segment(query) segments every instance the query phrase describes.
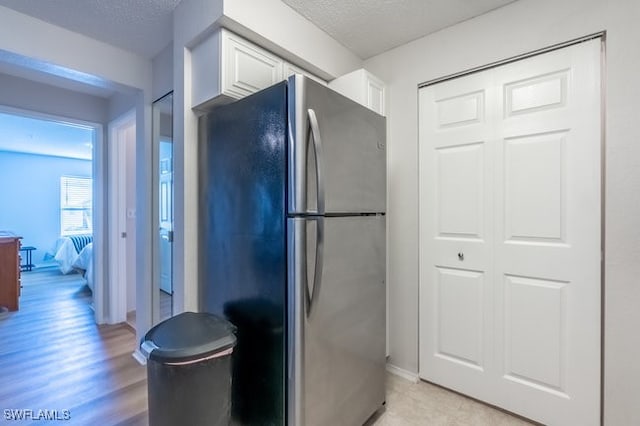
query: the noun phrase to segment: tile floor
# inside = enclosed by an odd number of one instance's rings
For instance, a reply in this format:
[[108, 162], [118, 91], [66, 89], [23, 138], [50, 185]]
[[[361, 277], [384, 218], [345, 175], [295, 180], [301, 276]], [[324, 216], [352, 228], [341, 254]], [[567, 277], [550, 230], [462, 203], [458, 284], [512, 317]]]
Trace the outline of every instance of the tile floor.
[[387, 377], [387, 397], [386, 408], [369, 421], [366, 425], [373, 426], [497, 426], [530, 426], [534, 424], [473, 400], [425, 382], [413, 383], [388, 372]]

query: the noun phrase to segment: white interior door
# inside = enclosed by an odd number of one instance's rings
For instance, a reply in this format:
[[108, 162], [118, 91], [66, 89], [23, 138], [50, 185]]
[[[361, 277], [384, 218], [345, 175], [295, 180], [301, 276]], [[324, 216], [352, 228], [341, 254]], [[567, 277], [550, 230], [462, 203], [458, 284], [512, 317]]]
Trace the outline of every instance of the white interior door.
[[601, 185], [600, 40], [594, 40], [421, 89], [420, 94], [420, 377], [549, 425], [598, 425], [600, 408], [600, 339]]
[[160, 139], [160, 143], [159, 198], [159, 227], [160, 237], [159, 242], [160, 264], [160, 289], [169, 295], [173, 294], [172, 272], [173, 258], [173, 141], [168, 139], [164, 140]]
[[[110, 237], [109, 242], [109, 304], [108, 323], [118, 323], [126, 321], [128, 311], [135, 305], [135, 282], [130, 277], [135, 275], [135, 262], [128, 261], [135, 246], [130, 247], [131, 234], [135, 234], [135, 229], [129, 228], [127, 214], [128, 196], [135, 184], [127, 166], [133, 160], [127, 157], [135, 145], [136, 126], [135, 112], [131, 111], [109, 124], [109, 218]], [[131, 294], [134, 298], [133, 302], [129, 299]]]

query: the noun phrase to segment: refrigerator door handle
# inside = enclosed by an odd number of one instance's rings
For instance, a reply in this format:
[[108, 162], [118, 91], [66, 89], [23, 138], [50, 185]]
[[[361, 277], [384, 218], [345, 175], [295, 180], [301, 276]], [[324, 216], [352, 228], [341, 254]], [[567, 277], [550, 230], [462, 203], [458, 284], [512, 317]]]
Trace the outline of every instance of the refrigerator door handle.
[[313, 218], [316, 222], [316, 236], [315, 259], [315, 264], [313, 280], [313, 285], [311, 295], [309, 295], [308, 285], [306, 287], [306, 294], [307, 306], [306, 315], [308, 319], [311, 316], [315, 306], [317, 305], [322, 283], [323, 258], [324, 244], [324, 218], [320, 217]]
[[313, 109], [308, 109], [307, 111], [309, 122], [308, 138], [312, 138], [315, 153], [316, 177], [317, 209], [317, 214], [325, 214], [325, 196], [324, 173], [324, 165], [322, 141], [321, 139], [317, 117]]

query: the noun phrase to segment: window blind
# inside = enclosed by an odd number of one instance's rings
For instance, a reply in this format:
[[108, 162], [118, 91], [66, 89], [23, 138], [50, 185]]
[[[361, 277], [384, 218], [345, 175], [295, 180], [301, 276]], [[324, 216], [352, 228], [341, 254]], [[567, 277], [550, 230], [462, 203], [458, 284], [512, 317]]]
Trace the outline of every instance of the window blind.
[[68, 176], [61, 176], [60, 181], [60, 185], [61, 235], [67, 235], [88, 234], [92, 233], [92, 178]]

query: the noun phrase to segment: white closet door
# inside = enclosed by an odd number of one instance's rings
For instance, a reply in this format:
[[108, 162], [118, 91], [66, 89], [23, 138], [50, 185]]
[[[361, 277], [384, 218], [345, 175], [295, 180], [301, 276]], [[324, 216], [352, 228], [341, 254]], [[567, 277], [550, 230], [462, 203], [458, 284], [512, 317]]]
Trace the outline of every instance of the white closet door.
[[[600, 408], [600, 330], [601, 186], [600, 43], [597, 39], [420, 90], [421, 277], [420, 375], [424, 378], [549, 425], [598, 425]], [[441, 223], [433, 218], [445, 207], [461, 209], [451, 217], [464, 217], [470, 221], [474, 211], [467, 205], [447, 206], [446, 199], [464, 200], [469, 195], [442, 177], [472, 178], [471, 164], [443, 160], [443, 142], [455, 137], [451, 144], [465, 147], [473, 137], [460, 138], [462, 128], [442, 126], [449, 113], [442, 104], [467, 93], [470, 82], [481, 82], [476, 93], [484, 93], [486, 111], [483, 126], [468, 120], [463, 125], [484, 147], [484, 169], [476, 174], [486, 182], [483, 200], [493, 205], [483, 210], [492, 216], [484, 223], [489, 236], [480, 238], [485, 244], [478, 244], [486, 253], [471, 251], [465, 237], [458, 235], [448, 251]], [[474, 365], [464, 358], [463, 348], [477, 346], [479, 341], [485, 355], [480, 374], [472, 375]], [[468, 331], [481, 317], [484, 321], [480, 338]], [[455, 341], [458, 353], [451, 357], [442, 341]], [[464, 258], [451, 268], [451, 252], [464, 252]], [[470, 302], [479, 293], [485, 296], [473, 311]], [[462, 114], [470, 108], [461, 104], [452, 115]], [[473, 282], [484, 290], [473, 294]]]
[[500, 382], [506, 408], [547, 424], [576, 425], [599, 424], [600, 403], [601, 181], [600, 42], [596, 40], [508, 65], [495, 70], [495, 80], [504, 102], [499, 102], [495, 164], [495, 206], [496, 363], [500, 371]]
[[420, 93], [420, 259], [421, 351], [420, 374], [423, 378], [484, 399], [490, 396], [486, 385], [496, 374], [491, 374], [493, 321], [493, 178], [491, 172], [493, 168], [495, 93], [491, 88], [490, 73], [481, 73], [423, 89]]

